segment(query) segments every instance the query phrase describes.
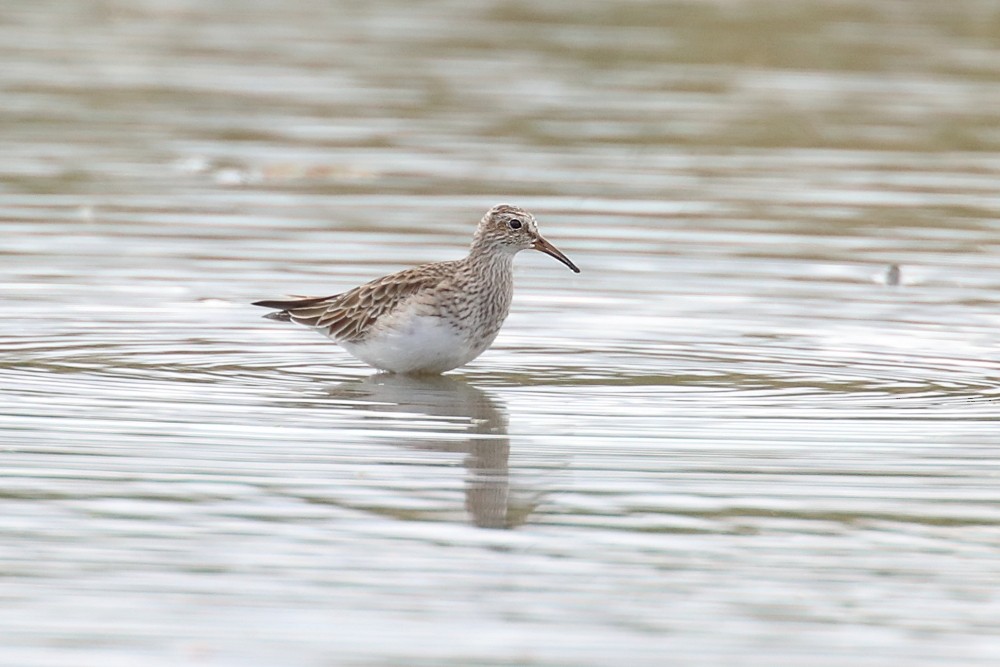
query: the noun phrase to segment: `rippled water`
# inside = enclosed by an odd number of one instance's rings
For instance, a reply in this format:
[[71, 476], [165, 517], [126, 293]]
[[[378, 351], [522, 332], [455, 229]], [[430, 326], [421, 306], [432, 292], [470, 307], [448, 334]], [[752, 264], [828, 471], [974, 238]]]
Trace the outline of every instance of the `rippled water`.
[[[0, 19], [5, 150], [1, 151], [0, 490], [0, 664], [16, 666], [87, 665], [995, 665], [1000, 659], [1000, 355], [998, 15], [991, 3], [767, 3], [308, 3], [93, 2], [8, 2]], [[377, 375], [314, 333], [261, 319], [249, 301], [291, 293], [332, 293], [414, 263], [460, 257], [483, 210], [500, 200], [529, 207], [548, 237], [582, 268], [580, 276], [538, 253], [518, 256], [514, 309], [494, 348], [464, 369], [434, 380]]]

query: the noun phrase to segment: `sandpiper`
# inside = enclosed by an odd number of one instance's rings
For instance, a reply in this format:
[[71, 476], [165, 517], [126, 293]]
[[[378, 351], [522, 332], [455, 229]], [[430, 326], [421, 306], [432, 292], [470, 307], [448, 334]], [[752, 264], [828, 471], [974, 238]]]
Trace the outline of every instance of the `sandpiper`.
[[252, 304], [279, 310], [264, 317], [281, 321], [291, 321], [313, 328], [341, 345], [349, 354], [380, 370], [408, 374], [438, 374], [459, 367], [478, 357], [495, 339], [508, 313], [512, 297], [512, 272], [514, 255], [524, 249], [535, 249], [553, 256], [575, 272], [580, 271], [566, 256], [539, 234], [535, 218], [524, 209], [501, 203], [490, 209], [478, 225], [468, 256], [459, 260], [425, 264], [382, 277], [343, 293], [324, 297], [260, 301]]

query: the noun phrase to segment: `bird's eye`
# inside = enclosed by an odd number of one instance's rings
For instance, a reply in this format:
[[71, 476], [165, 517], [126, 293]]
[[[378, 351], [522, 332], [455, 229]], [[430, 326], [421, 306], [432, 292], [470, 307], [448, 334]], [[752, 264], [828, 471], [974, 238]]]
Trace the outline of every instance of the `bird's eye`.
[[512, 219], [508, 221], [509, 228], [516, 230], [522, 228], [522, 222], [516, 219]]

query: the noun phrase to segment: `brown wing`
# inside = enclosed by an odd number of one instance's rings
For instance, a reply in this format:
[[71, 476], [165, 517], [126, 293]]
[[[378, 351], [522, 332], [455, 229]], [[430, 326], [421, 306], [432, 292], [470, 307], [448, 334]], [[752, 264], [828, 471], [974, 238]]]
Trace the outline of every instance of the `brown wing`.
[[338, 295], [283, 301], [257, 301], [254, 305], [280, 309], [280, 312], [268, 315], [273, 319], [288, 320], [308, 326], [324, 330], [327, 335], [337, 340], [355, 341], [364, 338], [367, 329], [380, 317], [388, 313], [414, 294], [424, 289], [440, 284], [443, 279], [454, 272], [454, 262], [442, 262], [420, 266], [385, 276]]

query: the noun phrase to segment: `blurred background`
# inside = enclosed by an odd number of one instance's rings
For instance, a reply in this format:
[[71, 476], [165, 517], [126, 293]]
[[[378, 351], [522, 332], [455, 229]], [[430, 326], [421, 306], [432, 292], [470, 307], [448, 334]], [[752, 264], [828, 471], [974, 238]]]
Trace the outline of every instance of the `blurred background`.
[[[1000, 223], [1000, 6], [990, 0], [437, 1], [7, 0], [0, 9], [0, 350], [0, 664], [19, 667], [432, 665], [995, 666], [1000, 660], [1000, 433], [997, 429]], [[331, 294], [416, 263], [461, 257], [484, 210], [502, 200], [531, 209], [546, 236], [582, 268], [580, 276], [540, 253], [518, 257], [514, 309], [492, 351], [442, 379], [379, 377], [313, 332], [262, 320], [250, 301], [287, 294]]]

